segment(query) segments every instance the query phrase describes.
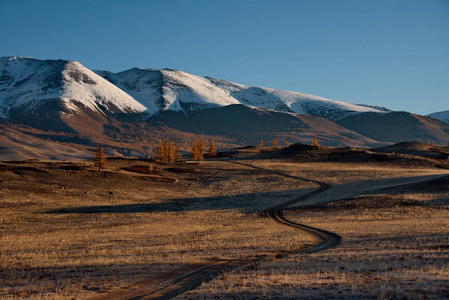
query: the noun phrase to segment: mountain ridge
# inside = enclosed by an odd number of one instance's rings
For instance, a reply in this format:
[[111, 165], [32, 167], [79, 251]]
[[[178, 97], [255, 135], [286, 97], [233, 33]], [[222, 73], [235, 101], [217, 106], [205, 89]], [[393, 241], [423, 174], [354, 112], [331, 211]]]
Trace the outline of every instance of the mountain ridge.
[[[248, 86], [220, 79], [195, 75], [173, 69], [134, 68], [116, 73], [105, 71], [92, 71], [76, 61], [64, 60], [43, 60], [21, 57], [2, 57], [0, 61], [0, 122], [5, 130], [0, 136], [8, 147], [18, 147], [16, 136], [33, 138], [33, 143], [23, 148], [44, 145], [50, 150], [53, 141], [62, 152], [66, 151], [69, 158], [74, 156], [63, 145], [83, 151], [92, 151], [96, 144], [102, 144], [111, 155], [137, 156], [144, 157], [153, 154], [159, 139], [171, 139], [181, 145], [181, 150], [190, 151], [192, 141], [198, 137], [208, 140], [214, 139], [222, 148], [255, 144], [260, 140], [271, 141], [274, 137], [285, 143], [297, 142], [308, 143], [315, 137], [324, 145], [332, 146], [343, 145], [358, 147], [384, 146], [394, 142], [413, 140], [446, 144], [449, 139], [449, 125], [435, 119], [406, 112], [397, 112], [385, 107], [363, 104], [353, 104], [301, 93], [261, 87]], [[0, 150], [9, 155], [13, 152], [12, 148]], [[32, 155], [33, 151], [21, 150], [24, 155]], [[77, 152], [79, 157], [85, 156], [85, 152]], [[37, 149], [33, 153], [43, 153]], [[44, 139], [45, 143], [38, 141]]]
[[[263, 87], [248, 86], [220, 79], [195, 75], [172, 69], [156, 69], [134, 68], [116, 73], [105, 71], [92, 71], [76, 61], [64, 60], [44, 60], [20, 57], [1, 57], [0, 62], [0, 89], [3, 93], [0, 97], [0, 117], [8, 118], [10, 109], [22, 105], [27, 105], [25, 110], [29, 110], [50, 99], [59, 99], [65, 109], [66, 114], [74, 113], [82, 105], [93, 111], [104, 115], [105, 109], [112, 112], [144, 112], [150, 115], [166, 110], [183, 111], [237, 104], [266, 108], [279, 111], [313, 115], [335, 120], [351, 115], [363, 112], [387, 113], [393, 110], [388, 108], [369, 105], [360, 105], [332, 100], [312, 95]], [[109, 82], [112, 86], [105, 83]]]
[[447, 111], [443, 111], [432, 113], [426, 116], [431, 117], [437, 119], [444, 122], [449, 123], [449, 110], [445, 110]]
[[[172, 69], [155, 69], [134, 68], [116, 73], [95, 70], [96, 73], [115, 84], [148, 108], [152, 114], [168, 109], [178, 111], [207, 108], [237, 104], [271, 109], [277, 111], [289, 112], [319, 116], [332, 120], [336, 120], [346, 116], [363, 112], [371, 112], [386, 113], [394, 110], [384, 107], [369, 105], [361, 105], [328, 99], [308, 94], [262, 87], [249, 86], [211, 77], [204, 77], [187, 73], [183, 71]], [[154, 76], [156, 72], [160, 74], [161, 79], [155, 81]], [[166, 104], [158, 106], [153, 104], [158, 102]], [[153, 96], [153, 103], [147, 100]], [[145, 76], [150, 80], [143, 80]], [[129, 75], [134, 73], [134, 77]]]
[[90, 132], [94, 133], [101, 130], [101, 125], [107, 123], [108, 115], [113, 114], [139, 113], [145, 111], [146, 108], [120, 89], [76, 61], [60, 60], [41, 60], [29, 58], [6, 57], [0, 59], [0, 109], [2, 118], [14, 123], [21, 123], [46, 129], [53, 129], [57, 128], [64, 131]]

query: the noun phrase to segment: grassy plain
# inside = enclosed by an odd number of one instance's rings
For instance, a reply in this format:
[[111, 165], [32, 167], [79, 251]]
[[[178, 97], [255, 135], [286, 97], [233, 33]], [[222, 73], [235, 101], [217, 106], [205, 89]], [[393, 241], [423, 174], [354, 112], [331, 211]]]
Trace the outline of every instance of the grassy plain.
[[143, 174], [124, 171], [124, 167], [137, 166], [141, 169], [149, 163], [135, 160], [110, 160], [106, 171], [98, 172], [86, 164], [72, 163], [4, 163], [1, 167], [1, 189], [0, 250], [1, 257], [0, 298], [83, 298], [124, 286], [157, 273], [179, 267], [186, 263], [221, 258], [225, 259], [251, 257], [277, 251], [281, 243], [288, 249], [309, 241], [307, 237], [298, 234], [292, 229], [274, 226], [259, 214], [260, 207], [269, 207], [290, 198], [303, 188], [300, 183], [228, 163], [210, 163], [186, 165], [158, 165], [155, 174]]
[[[309, 166], [301, 171], [294, 164], [274, 162], [264, 163], [254, 162], [258, 165], [332, 183], [338, 194], [343, 195], [345, 190], [348, 199], [323, 205], [315, 205], [287, 211], [285, 215], [289, 220], [338, 233], [344, 240], [337, 248], [311, 254], [295, 254], [272, 261], [265, 261], [226, 273], [195, 290], [181, 295], [176, 299], [217, 298], [231, 298], [236, 294], [242, 299], [435, 299], [449, 298], [449, 178], [437, 179], [427, 184], [413, 183], [416, 177], [426, 176], [432, 178], [433, 170], [391, 167], [387, 166], [367, 166], [344, 164], [339, 166], [328, 164], [303, 164], [300, 168]], [[333, 194], [324, 193], [315, 199], [310, 199], [309, 204], [328, 201], [324, 198]], [[408, 185], [398, 185], [402, 182], [413, 182]], [[354, 191], [363, 194], [357, 196]]]
[[[63, 299], [82, 299], [123, 287], [152, 275], [190, 263], [207, 260], [241, 258], [270, 254], [283, 250], [291, 250], [311, 241], [309, 237], [293, 229], [273, 223], [260, 214], [262, 210], [290, 200], [315, 188], [313, 184], [226, 162], [204, 162], [200, 164], [157, 165], [155, 172], [148, 174], [127, 171], [122, 168], [144, 169], [150, 163], [136, 160], [109, 160], [106, 171], [98, 172], [87, 163], [4, 162], [0, 166], [0, 261], [2, 272], [0, 276], [0, 298]], [[402, 286], [395, 281], [403, 273], [416, 279], [420, 295], [442, 295], [428, 292], [440, 286], [447, 291], [448, 274], [447, 269], [448, 249], [440, 246], [448, 244], [447, 230], [449, 213], [447, 204], [403, 206], [401, 197], [415, 197], [419, 201], [447, 199], [448, 193], [402, 194], [380, 198], [379, 207], [344, 208], [338, 203], [325, 208], [312, 208], [289, 212], [286, 216], [302, 223], [333, 231], [343, 236], [344, 242], [340, 247], [311, 255], [295, 255], [232, 271], [180, 297], [246, 297], [285, 298], [301, 296], [350, 295], [385, 295], [390, 292], [403, 293]], [[342, 163], [300, 163], [264, 160], [247, 161], [257, 166], [331, 183], [335, 192], [332, 197], [352, 197], [364, 191], [424, 179], [447, 171], [432, 168], [398, 167], [383, 164], [369, 165]], [[432, 257], [432, 261], [407, 273], [399, 266], [415, 263], [414, 256]], [[310, 200], [309, 205], [334, 199], [324, 195]], [[397, 207], [381, 208], [388, 197], [393, 197]], [[368, 272], [382, 279], [373, 280], [376, 290], [367, 281]], [[396, 251], [400, 255], [390, 272], [387, 267], [396, 261]], [[424, 246], [427, 254], [416, 254]]]

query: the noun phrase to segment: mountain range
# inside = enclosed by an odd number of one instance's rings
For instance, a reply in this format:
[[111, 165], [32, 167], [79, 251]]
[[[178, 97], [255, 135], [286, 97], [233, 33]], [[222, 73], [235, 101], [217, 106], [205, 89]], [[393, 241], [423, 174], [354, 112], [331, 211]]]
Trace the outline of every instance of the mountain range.
[[[51, 147], [66, 147], [70, 158], [76, 153], [80, 159], [88, 156], [96, 144], [103, 144], [111, 155], [146, 156], [153, 153], [159, 139], [172, 139], [187, 152], [194, 138], [213, 139], [223, 148], [239, 145], [253, 144], [262, 139], [267, 142], [274, 138], [291, 142], [309, 142], [316, 136], [323, 145], [344, 145], [362, 147], [381, 146], [408, 140], [446, 144], [449, 138], [448, 112], [424, 116], [406, 112], [397, 112], [385, 107], [348, 103], [296, 92], [248, 86], [210, 77], [203, 77], [172, 69], [151, 69], [135, 68], [117, 73], [90, 70], [78, 62], [63, 60], [43, 60], [21, 57], [2, 57], [0, 61], [0, 136], [3, 140], [0, 153], [0, 159], [51, 158]], [[12, 136], [20, 136], [28, 141], [36, 140], [35, 155], [11, 150]], [[64, 158], [64, 149], [61, 154], [52, 159]], [[17, 137], [14, 142], [15, 148], [19, 143]], [[69, 149], [77, 149], [73, 154]]]

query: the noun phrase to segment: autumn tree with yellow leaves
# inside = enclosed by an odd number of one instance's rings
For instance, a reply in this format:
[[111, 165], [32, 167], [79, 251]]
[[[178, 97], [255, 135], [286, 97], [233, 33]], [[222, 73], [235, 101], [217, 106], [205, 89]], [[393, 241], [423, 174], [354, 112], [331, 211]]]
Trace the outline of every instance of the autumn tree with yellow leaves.
[[193, 159], [196, 160], [200, 161], [204, 160], [204, 141], [200, 140], [202, 141], [195, 140], [192, 149], [191, 154]]
[[156, 158], [157, 161], [164, 163], [169, 163], [174, 161], [179, 162], [181, 159], [179, 152], [179, 148], [178, 146], [173, 144], [173, 142], [169, 140], [165, 141], [161, 140], [157, 149]]
[[208, 157], [211, 158], [216, 156], [217, 155], [216, 152], [216, 146], [214, 141], [212, 140], [211, 140], [208, 151]]
[[106, 160], [103, 147], [99, 146], [97, 148], [96, 154], [94, 159], [94, 163], [97, 168], [98, 166], [98, 171], [101, 171], [101, 169], [104, 169], [106, 165]]

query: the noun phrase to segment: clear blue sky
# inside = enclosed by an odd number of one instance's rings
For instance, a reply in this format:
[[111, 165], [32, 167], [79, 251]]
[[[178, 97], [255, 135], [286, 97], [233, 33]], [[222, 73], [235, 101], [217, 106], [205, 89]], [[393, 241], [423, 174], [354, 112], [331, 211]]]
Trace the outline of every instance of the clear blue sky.
[[158, 68], [173, 68], [199, 75], [211, 76], [244, 84], [296, 91], [348, 102], [379, 105], [424, 114], [449, 109], [449, 0], [311, 0], [307, 1], [293, 0], [241, 0], [235, 1], [191, 0], [165, 1], [63, 0], [0, 0], [0, 56], [27, 56], [42, 59], [67, 59], [79, 61], [91, 69], [102, 69], [116, 72], [135, 67]]

